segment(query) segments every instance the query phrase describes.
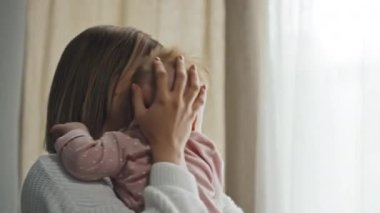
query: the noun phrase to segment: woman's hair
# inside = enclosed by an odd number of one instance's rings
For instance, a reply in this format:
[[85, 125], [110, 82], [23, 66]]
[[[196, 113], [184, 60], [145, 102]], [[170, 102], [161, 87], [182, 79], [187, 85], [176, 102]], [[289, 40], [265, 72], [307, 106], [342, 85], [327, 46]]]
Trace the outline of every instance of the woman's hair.
[[46, 135], [45, 143], [47, 151], [51, 153], [55, 153], [54, 144], [55, 139], [50, 132], [51, 127], [55, 124], [75, 121], [84, 123], [88, 128], [91, 135], [98, 138], [102, 132], [111, 106], [115, 91], [121, 77], [123, 84], [129, 85], [135, 69], [141, 59], [149, 56], [154, 51], [162, 48], [161, 44], [146, 34], [133, 28], [129, 28], [112, 26], [97, 26], [88, 29], [76, 36], [66, 47], [57, 66], [50, 91], [47, 114]]

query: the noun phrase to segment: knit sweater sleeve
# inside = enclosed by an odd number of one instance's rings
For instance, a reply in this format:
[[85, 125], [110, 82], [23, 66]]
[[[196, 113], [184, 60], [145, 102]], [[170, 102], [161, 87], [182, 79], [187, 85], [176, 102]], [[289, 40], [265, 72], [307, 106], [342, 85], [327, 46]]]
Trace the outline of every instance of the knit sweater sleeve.
[[[113, 192], [111, 187], [104, 183], [104, 181], [88, 183], [79, 181], [66, 174], [64, 170], [60, 165], [56, 155], [41, 156], [30, 170], [23, 185], [21, 200], [21, 213], [99, 213], [103, 212], [112, 213], [132, 213], [133, 211], [124, 206], [122, 202], [118, 200]], [[189, 171], [183, 167], [168, 163], [155, 163], [152, 167], [149, 186], [145, 188], [144, 194], [145, 204], [145, 213], [152, 213], [207, 212], [206, 208], [199, 198], [195, 179]]]
[[229, 196], [224, 193], [222, 195], [222, 202], [223, 204], [222, 213], [243, 213], [243, 210], [235, 204], [235, 203]]
[[154, 164], [151, 171], [150, 181], [150, 185], [145, 189], [144, 196], [146, 208], [144, 212], [148, 213], [153, 212], [176, 212], [196, 212], [198, 213], [207, 212], [206, 208], [202, 201], [200, 200], [195, 179], [191, 173], [186, 168], [169, 163], [162, 162]]

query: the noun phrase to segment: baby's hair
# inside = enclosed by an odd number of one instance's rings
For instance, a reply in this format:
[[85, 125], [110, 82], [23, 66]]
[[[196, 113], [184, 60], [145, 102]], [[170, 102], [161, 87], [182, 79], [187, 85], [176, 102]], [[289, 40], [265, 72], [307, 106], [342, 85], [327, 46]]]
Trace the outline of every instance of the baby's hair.
[[[152, 52], [149, 57], [141, 59], [140, 66], [138, 66], [132, 78], [132, 82], [138, 84], [145, 80], [153, 80], [154, 71], [153, 68], [153, 61], [155, 57], [159, 57], [163, 63], [165, 67], [175, 67], [176, 63], [176, 58], [181, 55], [184, 56], [186, 69], [188, 70], [193, 63], [197, 68], [197, 70], [201, 84], [208, 85], [208, 72], [206, 68], [202, 64], [198, 62], [194, 59], [188, 56], [177, 48], [161, 48], [153, 51]], [[152, 81], [153, 85], [156, 81]]]

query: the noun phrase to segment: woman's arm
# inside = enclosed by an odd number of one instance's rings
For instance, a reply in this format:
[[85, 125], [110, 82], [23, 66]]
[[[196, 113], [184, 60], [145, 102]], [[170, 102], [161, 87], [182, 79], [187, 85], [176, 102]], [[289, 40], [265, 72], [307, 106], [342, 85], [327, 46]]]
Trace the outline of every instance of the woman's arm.
[[174, 85], [168, 85], [168, 78], [167, 73], [160, 59], [156, 58], [154, 63], [156, 77], [157, 93], [153, 104], [148, 108], [145, 107], [143, 94], [141, 88], [137, 85], [132, 85], [133, 93], [133, 102], [136, 122], [140, 127], [144, 135], [150, 143], [152, 150], [152, 155], [154, 163], [151, 173], [150, 185], [145, 190], [144, 195], [146, 206], [146, 212], [207, 212], [206, 207], [199, 197], [196, 184], [195, 179], [184, 165], [184, 151], [186, 143], [191, 133], [192, 125], [198, 112], [203, 105], [205, 97], [205, 87], [200, 86], [197, 72], [194, 65], [186, 72], [183, 57], [178, 57], [176, 65], [176, 71]]
[[222, 202], [223, 204], [222, 213], [243, 213], [243, 210], [235, 204], [235, 203], [229, 196], [224, 193], [222, 195]]
[[144, 191], [145, 207], [145, 213], [156, 212], [173, 212], [177, 213], [196, 212], [202, 213], [207, 211], [202, 201], [200, 200], [195, 179], [193, 176], [185, 167], [170, 163], [160, 162], [162, 163], [155, 163], [151, 169], [150, 184]]

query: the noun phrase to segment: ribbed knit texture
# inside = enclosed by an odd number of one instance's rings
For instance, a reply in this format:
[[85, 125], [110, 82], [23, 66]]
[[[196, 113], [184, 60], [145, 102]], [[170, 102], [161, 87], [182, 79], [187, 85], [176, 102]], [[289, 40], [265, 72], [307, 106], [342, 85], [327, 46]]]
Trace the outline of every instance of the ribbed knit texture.
[[[134, 211], [128, 209], [115, 195], [111, 187], [106, 181], [86, 182], [82, 182], [75, 179], [68, 175], [60, 165], [56, 155], [49, 155], [45, 156], [41, 156], [39, 160], [33, 165], [23, 185], [21, 201], [21, 208], [23, 213], [45, 213], [49, 212], [60, 213], [121, 213], [130, 213]], [[147, 212], [178, 212], [176, 205], [171, 203], [173, 201], [165, 195], [165, 191], [158, 189], [161, 187], [171, 186], [179, 192], [187, 191], [192, 193], [184, 193], [185, 197], [194, 198], [190, 206], [198, 205], [202, 212], [206, 212], [205, 208], [198, 197], [197, 187], [193, 176], [185, 169], [178, 166], [173, 166], [166, 163], [160, 163], [152, 168], [152, 179], [158, 179], [153, 181], [155, 185], [149, 186], [145, 192], [143, 197], [148, 197], [149, 203], [147, 203]], [[175, 183], [167, 182], [174, 179]], [[176, 176], [181, 178], [176, 180]], [[156, 207], [151, 205], [158, 205]]]
[[41, 156], [39, 160], [35, 163], [28, 174], [23, 186], [21, 202], [22, 204], [22, 212], [28, 213], [41, 212], [73, 212], [71, 213], [82, 212], [94, 213], [101, 212], [112, 212], [129, 213], [133, 211], [128, 210], [120, 200], [116, 198], [112, 189], [106, 181], [88, 182], [82, 182], [75, 179], [66, 173], [58, 162], [58, 159], [56, 155], [49, 155], [47, 156]]
[[[82, 182], [74, 179], [64, 171], [58, 162], [58, 157], [55, 155], [46, 155], [40, 157], [31, 168], [23, 185], [21, 200], [21, 209], [22, 213], [133, 213], [115, 195], [110, 184], [106, 180], [93, 182]], [[168, 163], [157, 163], [152, 166], [150, 181], [150, 185], [144, 190], [145, 208], [145, 213], [198, 213], [207, 212], [206, 208], [199, 197], [195, 179], [189, 171], [183, 167]], [[227, 195], [222, 194], [223, 200], [224, 212], [229, 213], [242, 212]]]

